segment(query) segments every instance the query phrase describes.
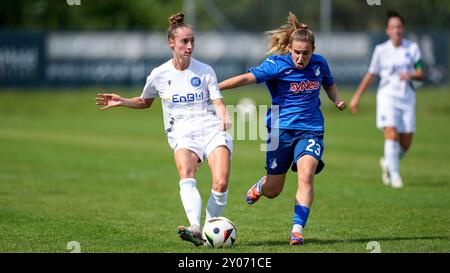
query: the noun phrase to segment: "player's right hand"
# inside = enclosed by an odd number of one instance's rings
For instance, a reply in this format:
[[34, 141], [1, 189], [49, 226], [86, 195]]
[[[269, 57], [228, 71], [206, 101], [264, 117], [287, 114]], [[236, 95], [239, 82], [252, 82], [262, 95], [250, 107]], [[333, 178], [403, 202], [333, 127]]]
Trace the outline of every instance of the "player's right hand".
[[228, 116], [226, 119], [221, 121], [220, 127], [220, 131], [226, 131], [231, 128], [232, 124], [231, 120]]
[[112, 107], [121, 106], [122, 104], [122, 97], [116, 94], [110, 93], [100, 93], [102, 94], [97, 94], [97, 97], [95, 98], [96, 102], [97, 100], [96, 105], [104, 106], [100, 108], [100, 110], [104, 110], [109, 108]]

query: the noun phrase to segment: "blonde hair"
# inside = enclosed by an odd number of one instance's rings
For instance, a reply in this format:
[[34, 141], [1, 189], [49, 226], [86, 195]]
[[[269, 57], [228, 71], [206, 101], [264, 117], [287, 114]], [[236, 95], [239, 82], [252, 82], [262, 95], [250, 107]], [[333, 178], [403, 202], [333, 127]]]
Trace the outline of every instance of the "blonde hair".
[[183, 13], [179, 12], [175, 14], [170, 16], [168, 19], [169, 23], [168, 34], [168, 38], [169, 40], [175, 38], [177, 29], [181, 27], [186, 27], [190, 28], [190, 26], [185, 23], [184, 24], [184, 19], [185, 15]]
[[282, 55], [289, 52], [289, 47], [294, 40], [299, 41], [310, 42], [314, 50], [315, 44], [315, 40], [313, 32], [309, 30], [307, 25], [298, 21], [296, 16], [291, 12], [289, 12], [287, 23], [283, 25], [277, 29], [266, 32], [269, 42], [268, 50], [267, 54], [270, 55], [278, 54]]

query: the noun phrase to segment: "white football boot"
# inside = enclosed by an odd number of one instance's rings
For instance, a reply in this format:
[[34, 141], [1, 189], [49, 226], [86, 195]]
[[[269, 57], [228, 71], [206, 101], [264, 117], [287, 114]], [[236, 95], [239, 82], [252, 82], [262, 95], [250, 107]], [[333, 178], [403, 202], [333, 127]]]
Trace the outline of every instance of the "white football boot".
[[403, 186], [402, 178], [400, 176], [396, 177], [398, 178], [392, 179], [391, 184], [392, 187], [395, 188], [402, 188]]

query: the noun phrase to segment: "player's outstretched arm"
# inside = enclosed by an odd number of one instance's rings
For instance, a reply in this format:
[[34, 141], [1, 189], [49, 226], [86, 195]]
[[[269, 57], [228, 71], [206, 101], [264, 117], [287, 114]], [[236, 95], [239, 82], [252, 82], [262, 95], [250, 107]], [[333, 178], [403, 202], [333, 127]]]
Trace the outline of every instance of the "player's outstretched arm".
[[223, 81], [219, 83], [219, 89], [222, 90], [230, 89], [239, 87], [245, 85], [256, 83], [256, 79], [254, 75], [251, 73], [246, 73], [228, 79]]
[[362, 80], [357, 90], [350, 101], [350, 110], [354, 115], [357, 111], [360, 99], [362, 95], [370, 84], [372, 83], [376, 76], [376, 74], [368, 73], [367, 73]]
[[336, 85], [334, 84], [330, 86], [324, 86], [324, 90], [325, 90], [329, 98], [341, 112], [342, 111], [346, 108], [346, 103], [342, 100], [340, 98], [338, 89]]
[[149, 108], [153, 102], [154, 99], [143, 99], [139, 97], [129, 98], [124, 98], [119, 95], [111, 93], [102, 93], [97, 95], [95, 99], [97, 101], [96, 104], [102, 106], [99, 110], [105, 110], [112, 107], [123, 106], [134, 109], [140, 109]]

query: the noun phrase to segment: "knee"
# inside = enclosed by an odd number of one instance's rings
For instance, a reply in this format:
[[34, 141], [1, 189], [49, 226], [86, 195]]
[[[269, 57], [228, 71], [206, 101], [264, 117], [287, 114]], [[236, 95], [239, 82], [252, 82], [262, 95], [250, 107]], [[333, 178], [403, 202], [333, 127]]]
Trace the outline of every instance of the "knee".
[[212, 189], [216, 192], [223, 192], [227, 191], [228, 185], [228, 180], [225, 178], [214, 179]]
[[191, 178], [195, 177], [195, 169], [183, 166], [182, 166], [178, 168], [178, 172], [181, 179], [186, 178]]
[[385, 128], [384, 131], [385, 140], [397, 140], [397, 132], [395, 128]]
[[311, 184], [313, 180], [315, 174], [315, 170], [311, 169], [309, 170], [302, 170], [299, 175], [300, 182], [303, 184]]

